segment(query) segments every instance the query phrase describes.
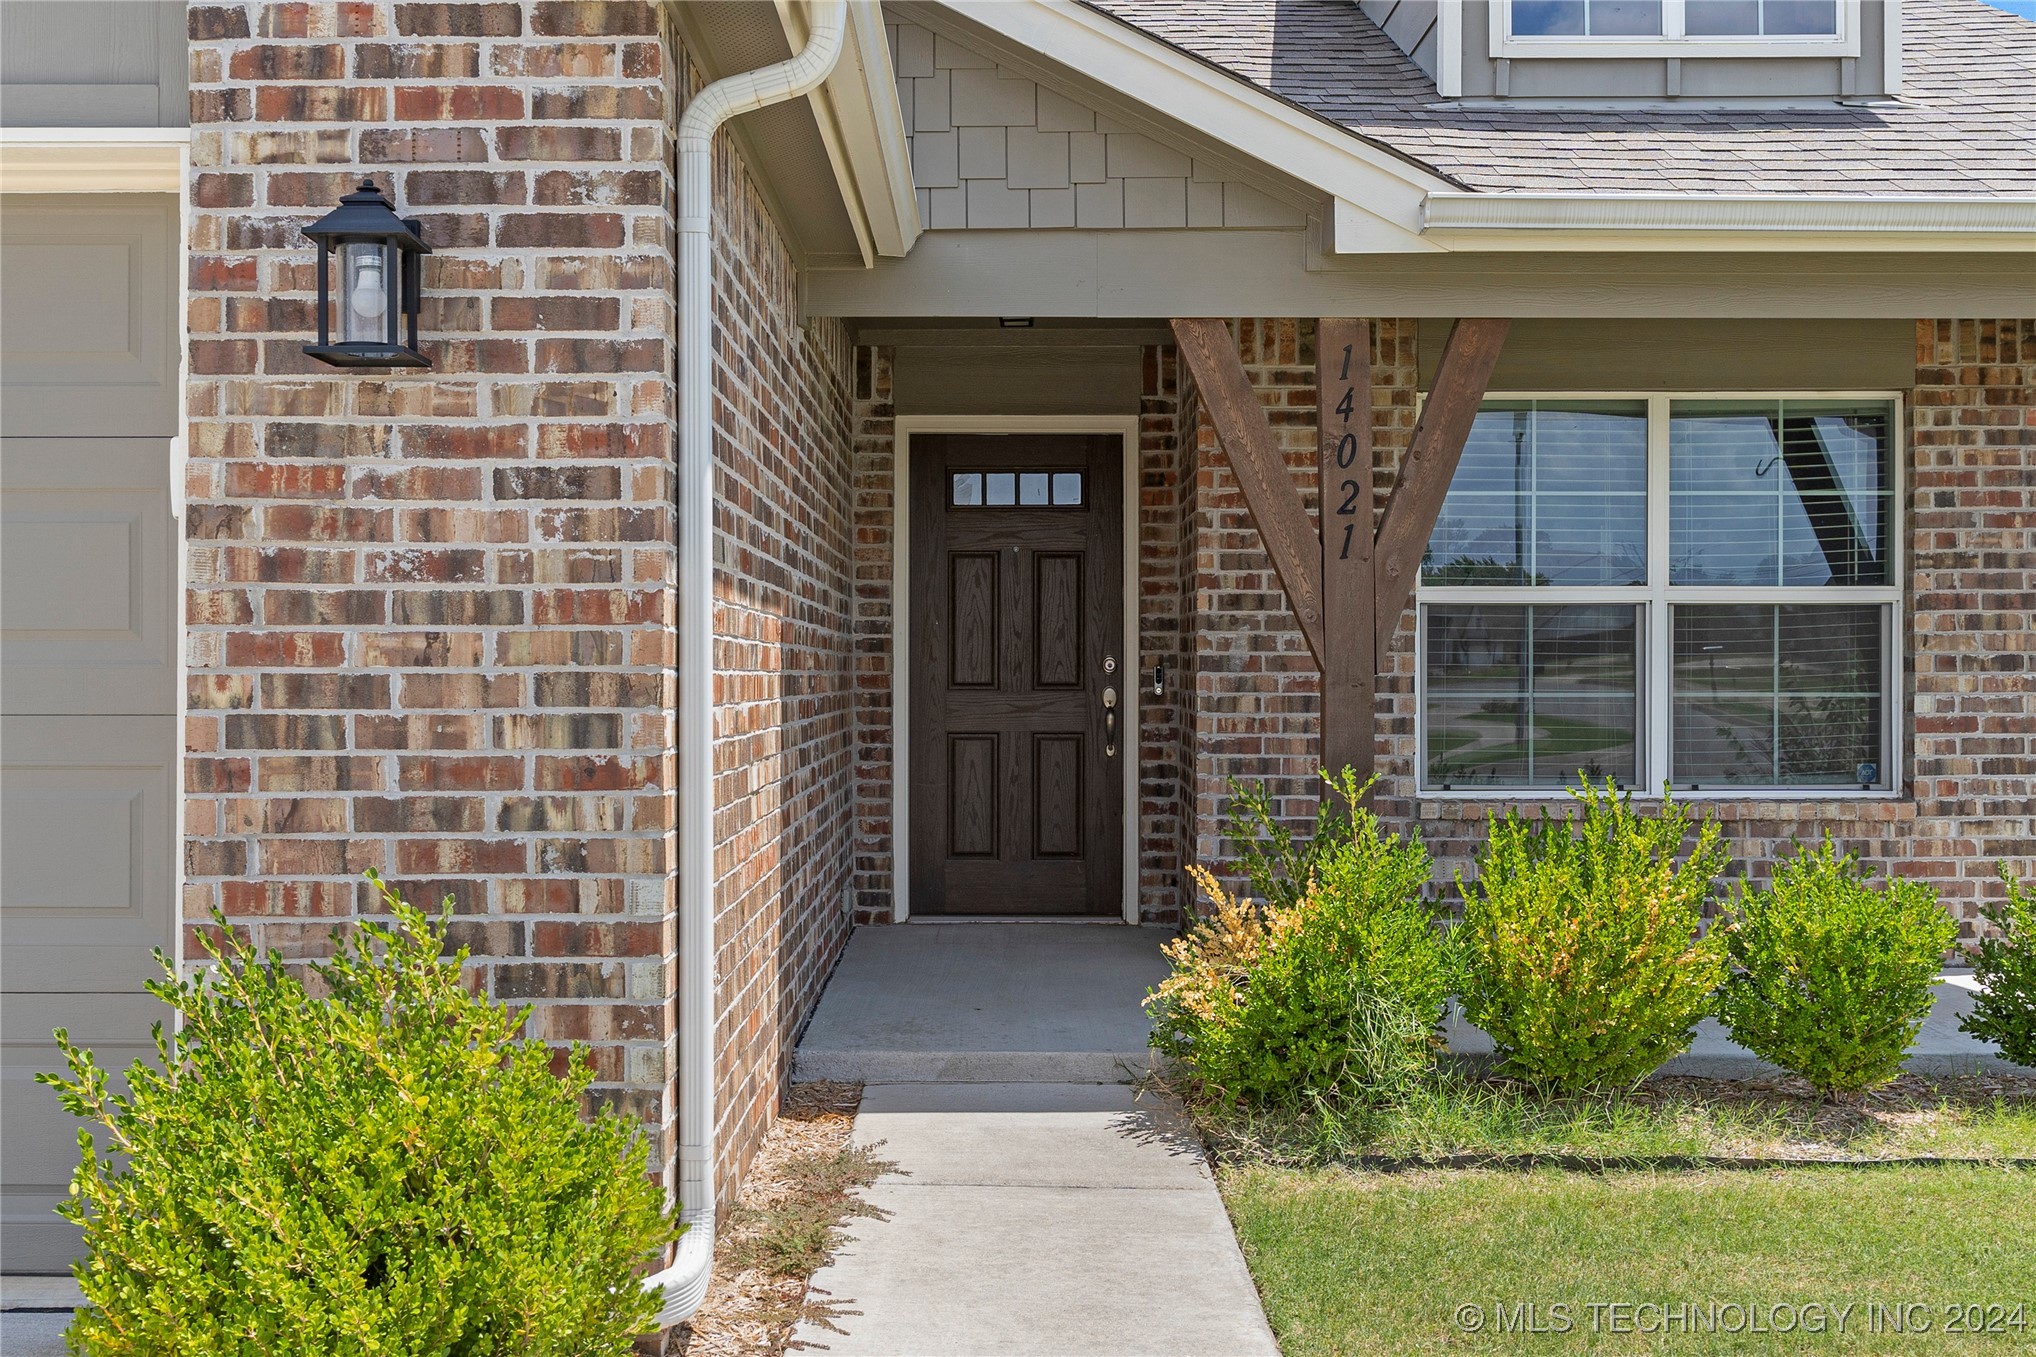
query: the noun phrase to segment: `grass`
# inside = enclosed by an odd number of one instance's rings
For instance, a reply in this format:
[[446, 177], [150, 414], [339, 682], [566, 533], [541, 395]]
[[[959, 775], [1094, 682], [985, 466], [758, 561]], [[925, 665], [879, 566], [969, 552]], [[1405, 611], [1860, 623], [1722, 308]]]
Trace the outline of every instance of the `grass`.
[[1389, 1161], [1429, 1164], [1542, 1157], [1627, 1165], [1694, 1160], [1867, 1161], [1935, 1157], [1981, 1160], [2036, 1159], [2036, 1080], [1980, 1078], [1934, 1080], [1908, 1075], [1851, 1105], [1822, 1102], [1797, 1080], [1739, 1082], [1684, 1078], [1654, 1079], [1629, 1092], [1569, 1098], [1545, 1098], [1512, 1081], [1437, 1076], [1391, 1107], [1328, 1115], [1196, 1105], [1200, 1128], [1224, 1159], [1296, 1167]]
[[[2036, 1172], [1985, 1164], [1800, 1168], [1747, 1172], [1417, 1170], [1400, 1174], [1253, 1165], [1226, 1167], [1219, 1177], [1245, 1254], [1286, 1357], [1339, 1357], [1440, 1352], [1911, 1353], [1947, 1350], [2027, 1351], [2036, 1341]], [[2021, 1332], [1969, 1337], [1944, 1334], [1946, 1305], [2025, 1306]], [[1830, 1305], [1824, 1333], [1752, 1333], [1726, 1304], [1740, 1304], [1771, 1326], [1774, 1306]], [[1623, 1315], [1591, 1304], [1690, 1306], [1696, 1324], [1709, 1305], [1717, 1332], [1663, 1332], [1660, 1312], [1624, 1311], [1627, 1332], [1607, 1332]], [[1874, 1333], [1876, 1304], [1884, 1330], [1892, 1305], [1925, 1304], [1929, 1333]], [[1500, 1333], [1504, 1320], [1526, 1320], [1529, 1302], [1542, 1329], [1559, 1328], [1557, 1305], [1567, 1307], [1569, 1332]], [[1456, 1315], [1473, 1305], [1486, 1327], [1471, 1334]], [[1855, 1307], [1836, 1333], [1838, 1307]]]

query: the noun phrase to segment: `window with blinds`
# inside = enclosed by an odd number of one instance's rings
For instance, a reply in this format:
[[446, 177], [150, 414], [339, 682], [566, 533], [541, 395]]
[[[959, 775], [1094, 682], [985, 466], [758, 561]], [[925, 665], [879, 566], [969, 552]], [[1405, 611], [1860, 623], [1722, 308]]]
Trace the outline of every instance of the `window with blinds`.
[[1444, 792], [1555, 788], [1583, 776], [1647, 789], [1884, 791], [1892, 787], [1895, 725], [1890, 708], [1899, 598], [1893, 477], [1900, 414], [1895, 398], [1763, 397], [1545, 397], [1488, 400], [1477, 418], [1425, 555], [1420, 586], [1420, 753], [1423, 790]]

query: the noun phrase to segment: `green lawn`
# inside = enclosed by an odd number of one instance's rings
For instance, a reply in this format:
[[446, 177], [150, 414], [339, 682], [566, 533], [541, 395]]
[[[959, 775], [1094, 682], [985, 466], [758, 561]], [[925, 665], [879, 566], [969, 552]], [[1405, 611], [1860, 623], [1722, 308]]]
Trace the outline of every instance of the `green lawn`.
[[[1510, 1352], [1720, 1353], [2036, 1351], [2036, 1171], [1985, 1164], [1593, 1173], [1421, 1169], [1391, 1173], [1246, 1165], [1222, 1169], [1221, 1184], [1243, 1248], [1287, 1357], [1359, 1357], [1363, 1354]], [[2026, 1307], [2023, 1329], [1989, 1337], [1946, 1334], [1946, 1305]], [[1765, 1327], [1783, 1323], [1811, 1302], [1829, 1306], [1824, 1333], [1750, 1333], [1741, 1304]], [[1568, 1332], [1503, 1333], [1501, 1326], [1560, 1329], [1558, 1305], [1567, 1306]], [[1460, 1307], [1476, 1307], [1483, 1327], [1473, 1335], [1455, 1318]], [[1892, 1332], [1897, 1313], [1927, 1322], [1928, 1332]], [[1590, 1309], [1594, 1305], [1686, 1307], [1679, 1311]], [[1676, 1314], [1699, 1332], [1663, 1332]], [[1840, 1335], [1838, 1310], [1853, 1305]]]

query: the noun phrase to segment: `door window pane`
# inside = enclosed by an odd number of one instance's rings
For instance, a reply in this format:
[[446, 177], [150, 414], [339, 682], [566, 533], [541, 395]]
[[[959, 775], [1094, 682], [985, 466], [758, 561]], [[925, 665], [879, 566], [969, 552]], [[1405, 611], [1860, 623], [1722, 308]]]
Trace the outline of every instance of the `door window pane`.
[[1645, 580], [1646, 407], [1644, 402], [1543, 402], [1488, 402], [1476, 418], [1423, 561], [1423, 582], [1429, 585], [1506, 584], [1596, 586], [1640, 584]]
[[1678, 402], [1672, 407], [1670, 434], [1670, 581], [1678, 585], [1877, 585], [1886, 583], [1892, 411], [1886, 403], [1762, 402]]
[[1080, 506], [1083, 499], [1083, 477], [1081, 472], [1059, 472], [1052, 475], [1052, 503], [1056, 506], [1067, 507]]
[[1583, 775], [1631, 784], [1637, 773], [1637, 611], [1627, 605], [1431, 605], [1424, 608], [1425, 642], [1424, 782], [1434, 788], [1493, 786], [1560, 787]]
[[992, 472], [985, 475], [985, 496], [984, 503], [991, 506], [1010, 506], [1016, 502], [1016, 474], [1009, 472]]
[[1043, 506], [1049, 504], [1049, 474], [1044, 472], [1026, 472], [1019, 474], [1019, 504], [1029, 506]]
[[982, 474], [978, 472], [953, 473], [951, 504], [955, 506], [977, 506], [983, 502]]
[[1887, 785], [1882, 763], [1883, 611], [1881, 605], [1675, 605], [1671, 691], [1672, 779], [1678, 785], [1878, 787]]

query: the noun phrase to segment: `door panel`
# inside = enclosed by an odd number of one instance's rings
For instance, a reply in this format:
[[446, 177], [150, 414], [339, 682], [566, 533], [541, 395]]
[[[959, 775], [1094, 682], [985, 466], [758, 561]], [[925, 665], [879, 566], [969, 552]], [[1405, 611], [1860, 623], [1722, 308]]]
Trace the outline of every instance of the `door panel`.
[[141, 987], [158, 973], [151, 951], [174, 948], [179, 757], [178, 524], [172, 515], [170, 438], [176, 431], [176, 204], [169, 196], [7, 196], [0, 217], [0, 343], [0, 798], [0, 1266], [10, 1272], [63, 1271], [77, 1246], [76, 1233], [50, 1213], [76, 1161], [76, 1124], [32, 1075], [58, 1066], [51, 1030], [61, 1025], [114, 1071], [150, 1050], [149, 1025], [167, 1014]]
[[5, 862], [5, 911], [0, 913], [0, 987], [7, 992], [139, 992], [142, 981], [158, 974], [149, 952], [169, 943], [174, 915], [173, 848], [176, 717], [73, 717], [0, 717], [0, 852]]
[[[98, 1064], [114, 1073], [114, 1090], [125, 1091], [124, 1072], [138, 1059], [154, 1059], [151, 1024], [167, 1019], [168, 1011], [154, 998], [138, 991], [132, 994], [6, 994], [0, 997], [0, 1108], [4, 1108], [6, 1134], [0, 1138], [0, 1265], [9, 1274], [64, 1273], [79, 1249], [79, 1232], [53, 1213], [67, 1193], [70, 1176], [77, 1162], [76, 1135], [80, 1122], [61, 1107], [55, 1092], [34, 1082], [35, 1073], [65, 1069], [51, 1032], [64, 1027], [74, 1042], [94, 1052]], [[102, 1152], [106, 1147], [103, 1132], [95, 1137]]]
[[177, 203], [166, 195], [9, 195], [0, 223], [0, 369], [4, 369], [6, 398], [0, 430], [8, 435], [174, 435], [177, 415], [175, 318]]
[[[1122, 909], [1122, 761], [1134, 756], [1128, 730], [1130, 668], [1121, 647], [1121, 441], [1113, 436], [952, 435], [915, 437], [912, 441], [909, 876], [914, 914], [1117, 915]], [[1114, 690], [1125, 737], [1113, 747], [1106, 738], [1105, 690]]]
[[10, 715], [168, 712], [176, 700], [174, 521], [170, 514], [167, 441], [160, 438], [8, 438], [0, 439], [0, 709]]

